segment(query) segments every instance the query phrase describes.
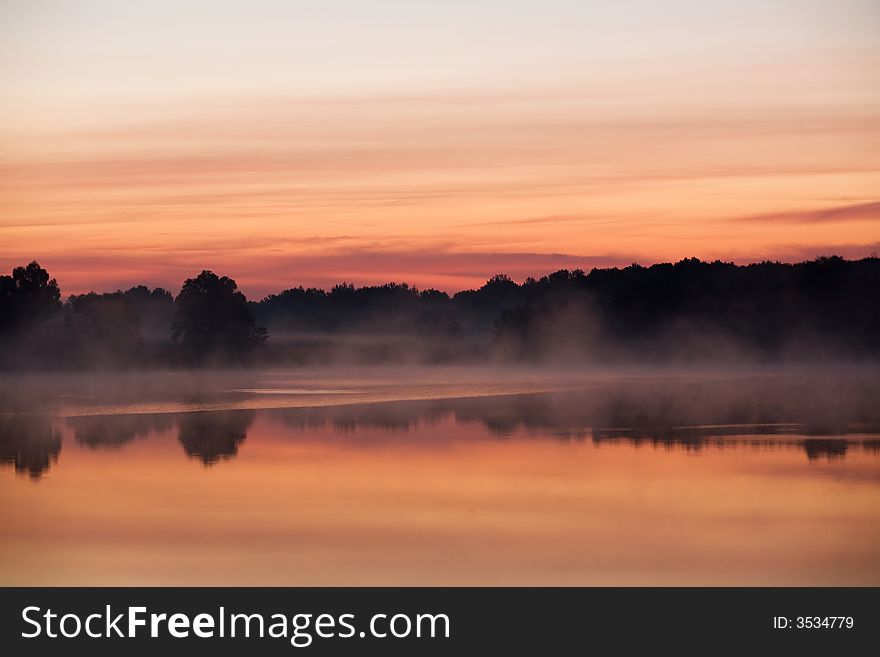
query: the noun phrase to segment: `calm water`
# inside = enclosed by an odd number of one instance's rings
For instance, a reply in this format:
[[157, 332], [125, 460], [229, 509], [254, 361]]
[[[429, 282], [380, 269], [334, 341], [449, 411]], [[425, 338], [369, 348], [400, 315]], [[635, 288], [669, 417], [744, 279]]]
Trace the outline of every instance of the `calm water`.
[[[418, 383], [393, 377], [314, 379], [278, 374], [234, 381], [217, 376], [182, 385], [179, 379], [158, 379], [147, 385], [69, 379], [67, 387], [35, 395], [39, 381], [9, 383], [0, 417], [0, 584], [233, 584], [237, 585], [432, 584], [672, 585], [699, 584], [880, 584], [880, 415], [876, 372], [855, 375], [613, 378], [579, 381], [527, 376], [501, 383], [452, 377]], [[447, 398], [399, 401], [404, 396], [430, 395]]]

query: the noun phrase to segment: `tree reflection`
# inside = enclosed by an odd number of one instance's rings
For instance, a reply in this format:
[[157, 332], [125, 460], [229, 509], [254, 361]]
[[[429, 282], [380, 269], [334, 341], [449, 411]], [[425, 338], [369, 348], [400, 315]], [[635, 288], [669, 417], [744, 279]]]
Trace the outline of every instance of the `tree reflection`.
[[[190, 413], [109, 415], [67, 419], [76, 444], [95, 449], [119, 448], [137, 439], [175, 431], [184, 453], [208, 466], [235, 457], [259, 411], [284, 425], [291, 440], [304, 433], [323, 431], [323, 437], [362, 445], [420, 440], [419, 431], [438, 424], [430, 433], [431, 442], [464, 440], [492, 435], [501, 438], [526, 436], [559, 440], [591, 441], [596, 445], [619, 444], [691, 451], [740, 447], [768, 450], [796, 450], [810, 460], [839, 461], [854, 452], [880, 454], [880, 408], [876, 405], [871, 385], [803, 387], [796, 382], [746, 378], [732, 382], [696, 381], [677, 383], [662, 380], [601, 386], [588, 390], [450, 399], [420, 400], [293, 409], [203, 411]], [[0, 415], [0, 462], [37, 480], [58, 457], [62, 437], [46, 415]], [[481, 427], [482, 431], [458, 431], [469, 424]]]
[[[491, 434], [503, 439], [518, 435], [566, 440], [590, 440], [595, 444], [626, 444], [664, 449], [679, 449], [696, 453], [708, 448], [798, 449], [810, 459], [841, 460], [852, 447], [878, 452], [877, 441], [866, 441], [860, 436], [880, 432], [880, 408], [866, 400], [867, 386], [837, 386], [832, 396], [826, 386], [802, 386], [796, 381], [744, 378], [738, 381], [634, 382], [587, 390], [360, 405], [303, 409], [278, 409], [270, 413], [293, 431], [330, 427], [341, 441], [356, 437], [358, 444], [392, 440], [395, 433], [441, 422], [482, 425]], [[385, 429], [365, 436], [363, 429]]]
[[200, 460], [206, 465], [212, 465], [222, 459], [228, 459], [236, 456], [240, 445], [246, 439], [248, 430], [254, 420], [254, 411], [218, 411], [183, 413], [178, 419], [179, 434], [178, 439], [187, 455]]
[[52, 425], [51, 421], [47, 418], [22, 416], [0, 418], [0, 465], [12, 465], [17, 473], [27, 473], [30, 478], [36, 480], [40, 478], [57, 459], [61, 448], [61, 435]]
[[809, 460], [813, 461], [823, 457], [830, 461], [843, 459], [849, 446], [849, 441], [842, 439], [808, 439], [803, 442], [803, 447]]
[[77, 443], [93, 448], [104, 447], [118, 447], [126, 444], [137, 438], [144, 438], [155, 432], [162, 432], [171, 429], [173, 422], [172, 416], [165, 414], [132, 414], [130, 415], [106, 415], [71, 418], [67, 422], [74, 430], [74, 438]]

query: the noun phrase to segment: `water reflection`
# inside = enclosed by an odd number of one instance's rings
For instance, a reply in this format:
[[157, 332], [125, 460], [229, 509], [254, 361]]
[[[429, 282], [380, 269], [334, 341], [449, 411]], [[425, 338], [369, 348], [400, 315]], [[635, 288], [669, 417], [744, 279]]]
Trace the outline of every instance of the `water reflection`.
[[[864, 404], [858, 396], [817, 394], [812, 387], [797, 394], [788, 388], [766, 384], [732, 385], [728, 382], [668, 385], [644, 383], [578, 391], [286, 409], [200, 411], [187, 413], [99, 415], [65, 419], [76, 443], [94, 449], [119, 448], [137, 440], [175, 430], [185, 454], [209, 466], [237, 455], [258, 412], [285, 427], [292, 441], [302, 432], [321, 429], [362, 444], [399, 439], [409, 432], [446, 422], [481, 425], [489, 435], [503, 439], [524, 431], [528, 436], [592, 442], [596, 445], [624, 444], [691, 451], [738, 446], [770, 449], [797, 448], [810, 460], [842, 460], [851, 449], [880, 452], [880, 406]], [[61, 435], [48, 417], [11, 415], [0, 420], [0, 463], [37, 479], [59, 458]], [[378, 430], [365, 437], [364, 430]]]
[[13, 416], [11, 417], [0, 417], [0, 465], [11, 465], [16, 473], [27, 474], [32, 480], [38, 480], [53, 462], [57, 461], [62, 442], [61, 435], [53, 426], [48, 418], [24, 416]]
[[199, 412], [180, 415], [178, 422], [179, 430], [178, 439], [188, 457], [198, 458], [206, 465], [212, 465], [222, 459], [231, 459], [237, 455], [239, 447], [246, 439], [248, 430], [254, 419], [254, 411], [221, 411], [217, 412]]
[[0, 476], [0, 584], [143, 585], [851, 585], [880, 583], [880, 525], [876, 522], [880, 482], [880, 410], [856, 397], [830, 391], [800, 395], [752, 383], [743, 386], [643, 384], [554, 393], [286, 409], [197, 411], [181, 413], [52, 418], [47, 415], [0, 416], [0, 461], [25, 476]]
[[849, 447], [849, 443], [845, 440], [837, 439], [809, 439], [804, 441], [804, 449], [809, 460], [815, 460], [823, 456], [828, 460], [832, 460], [842, 459], [846, 453]]
[[138, 438], [144, 438], [153, 433], [166, 431], [173, 426], [173, 416], [166, 414], [133, 414], [131, 415], [108, 415], [71, 418], [66, 421], [74, 430], [74, 438], [77, 443], [93, 448], [106, 447], [120, 447]]
[[[635, 446], [650, 445], [657, 448], [697, 451], [710, 447], [790, 448], [803, 451], [808, 460], [842, 458], [850, 448], [877, 452], [880, 441], [870, 436], [880, 435], [880, 412], [877, 407], [857, 403], [843, 404], [836, 397], [794, 397], [770, 393], [774, 388], [750, 392], [748, 398], [730, 392], [745, 392], [742, 388], [721, 390], [710, 385], [693, 386], [648, 386], [493, 397], [396, 402], [371, 405], [269, 410], [265, 413], [295, 431], [319, 428], [362, 439], [358, 432], [374, 428], [390, 434], [412, 431], [452, 419], [456, 424], [480, 423], [490, 435], [503, 439], [525, 431], [529, 436], [581, 441], [590, 440], [594, 445], [625, 443]], [[370, 440], [391, 439], [371, 436]]]

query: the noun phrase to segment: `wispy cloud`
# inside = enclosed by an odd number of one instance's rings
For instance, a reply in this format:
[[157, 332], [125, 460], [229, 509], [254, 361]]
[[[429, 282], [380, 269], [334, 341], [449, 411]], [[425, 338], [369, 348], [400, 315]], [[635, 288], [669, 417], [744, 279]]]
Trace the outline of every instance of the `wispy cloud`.
[[828, 207], [819, 209], [760, 214], [736, 218], [732, 221], [765, 223], [779, 222], [784, 223], [830, 223], [860, 221], [880, 221], [880, 200], [871, 202], [841, 206]]
[[771, 259], [795, 262], [814, 259], [820, 257], [838, 256], [854, 260], [871, 256], [875, 258], [880, 251], [880, 242], [871, 242], [863, 244], [851, 244], [843, 243], [823, 245], [794, 245], [780, 246], [775, 249], [775, 257], [769, 257], [765, 259]]

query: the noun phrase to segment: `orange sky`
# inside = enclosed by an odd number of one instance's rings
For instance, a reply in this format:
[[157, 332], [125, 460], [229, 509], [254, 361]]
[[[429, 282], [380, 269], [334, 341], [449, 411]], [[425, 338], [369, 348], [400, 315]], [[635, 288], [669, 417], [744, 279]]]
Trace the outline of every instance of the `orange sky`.
[[685, 257], [794, 260], [834, 253], [856, 258], [880, 250], [880, 13], [870, 3], [750, 2], [725, 9], [679, 0], [659, 11], [654, 3], [629, 0], [619, 10], [557, 0], [536, 6], [530, 3], [379, 2], [368, 11], [355, 3], [259, 2], [123, 3], [94, 0], [72, 3], [37, 0], [0, 3], [0, 263], [2, 271], [36, 258], [57, 277], [64, 293], [112, 289], [141, 282], [177, 290], [183, 278], [208, 267], [235, 278], [250, 297], [300, 284], [326, 286], [343, 279], [361, 284], [393, 280], [451, 290], [475, 286], [494, 273], [506, 272], [518, 279], [559, 268], [655, 262]]

